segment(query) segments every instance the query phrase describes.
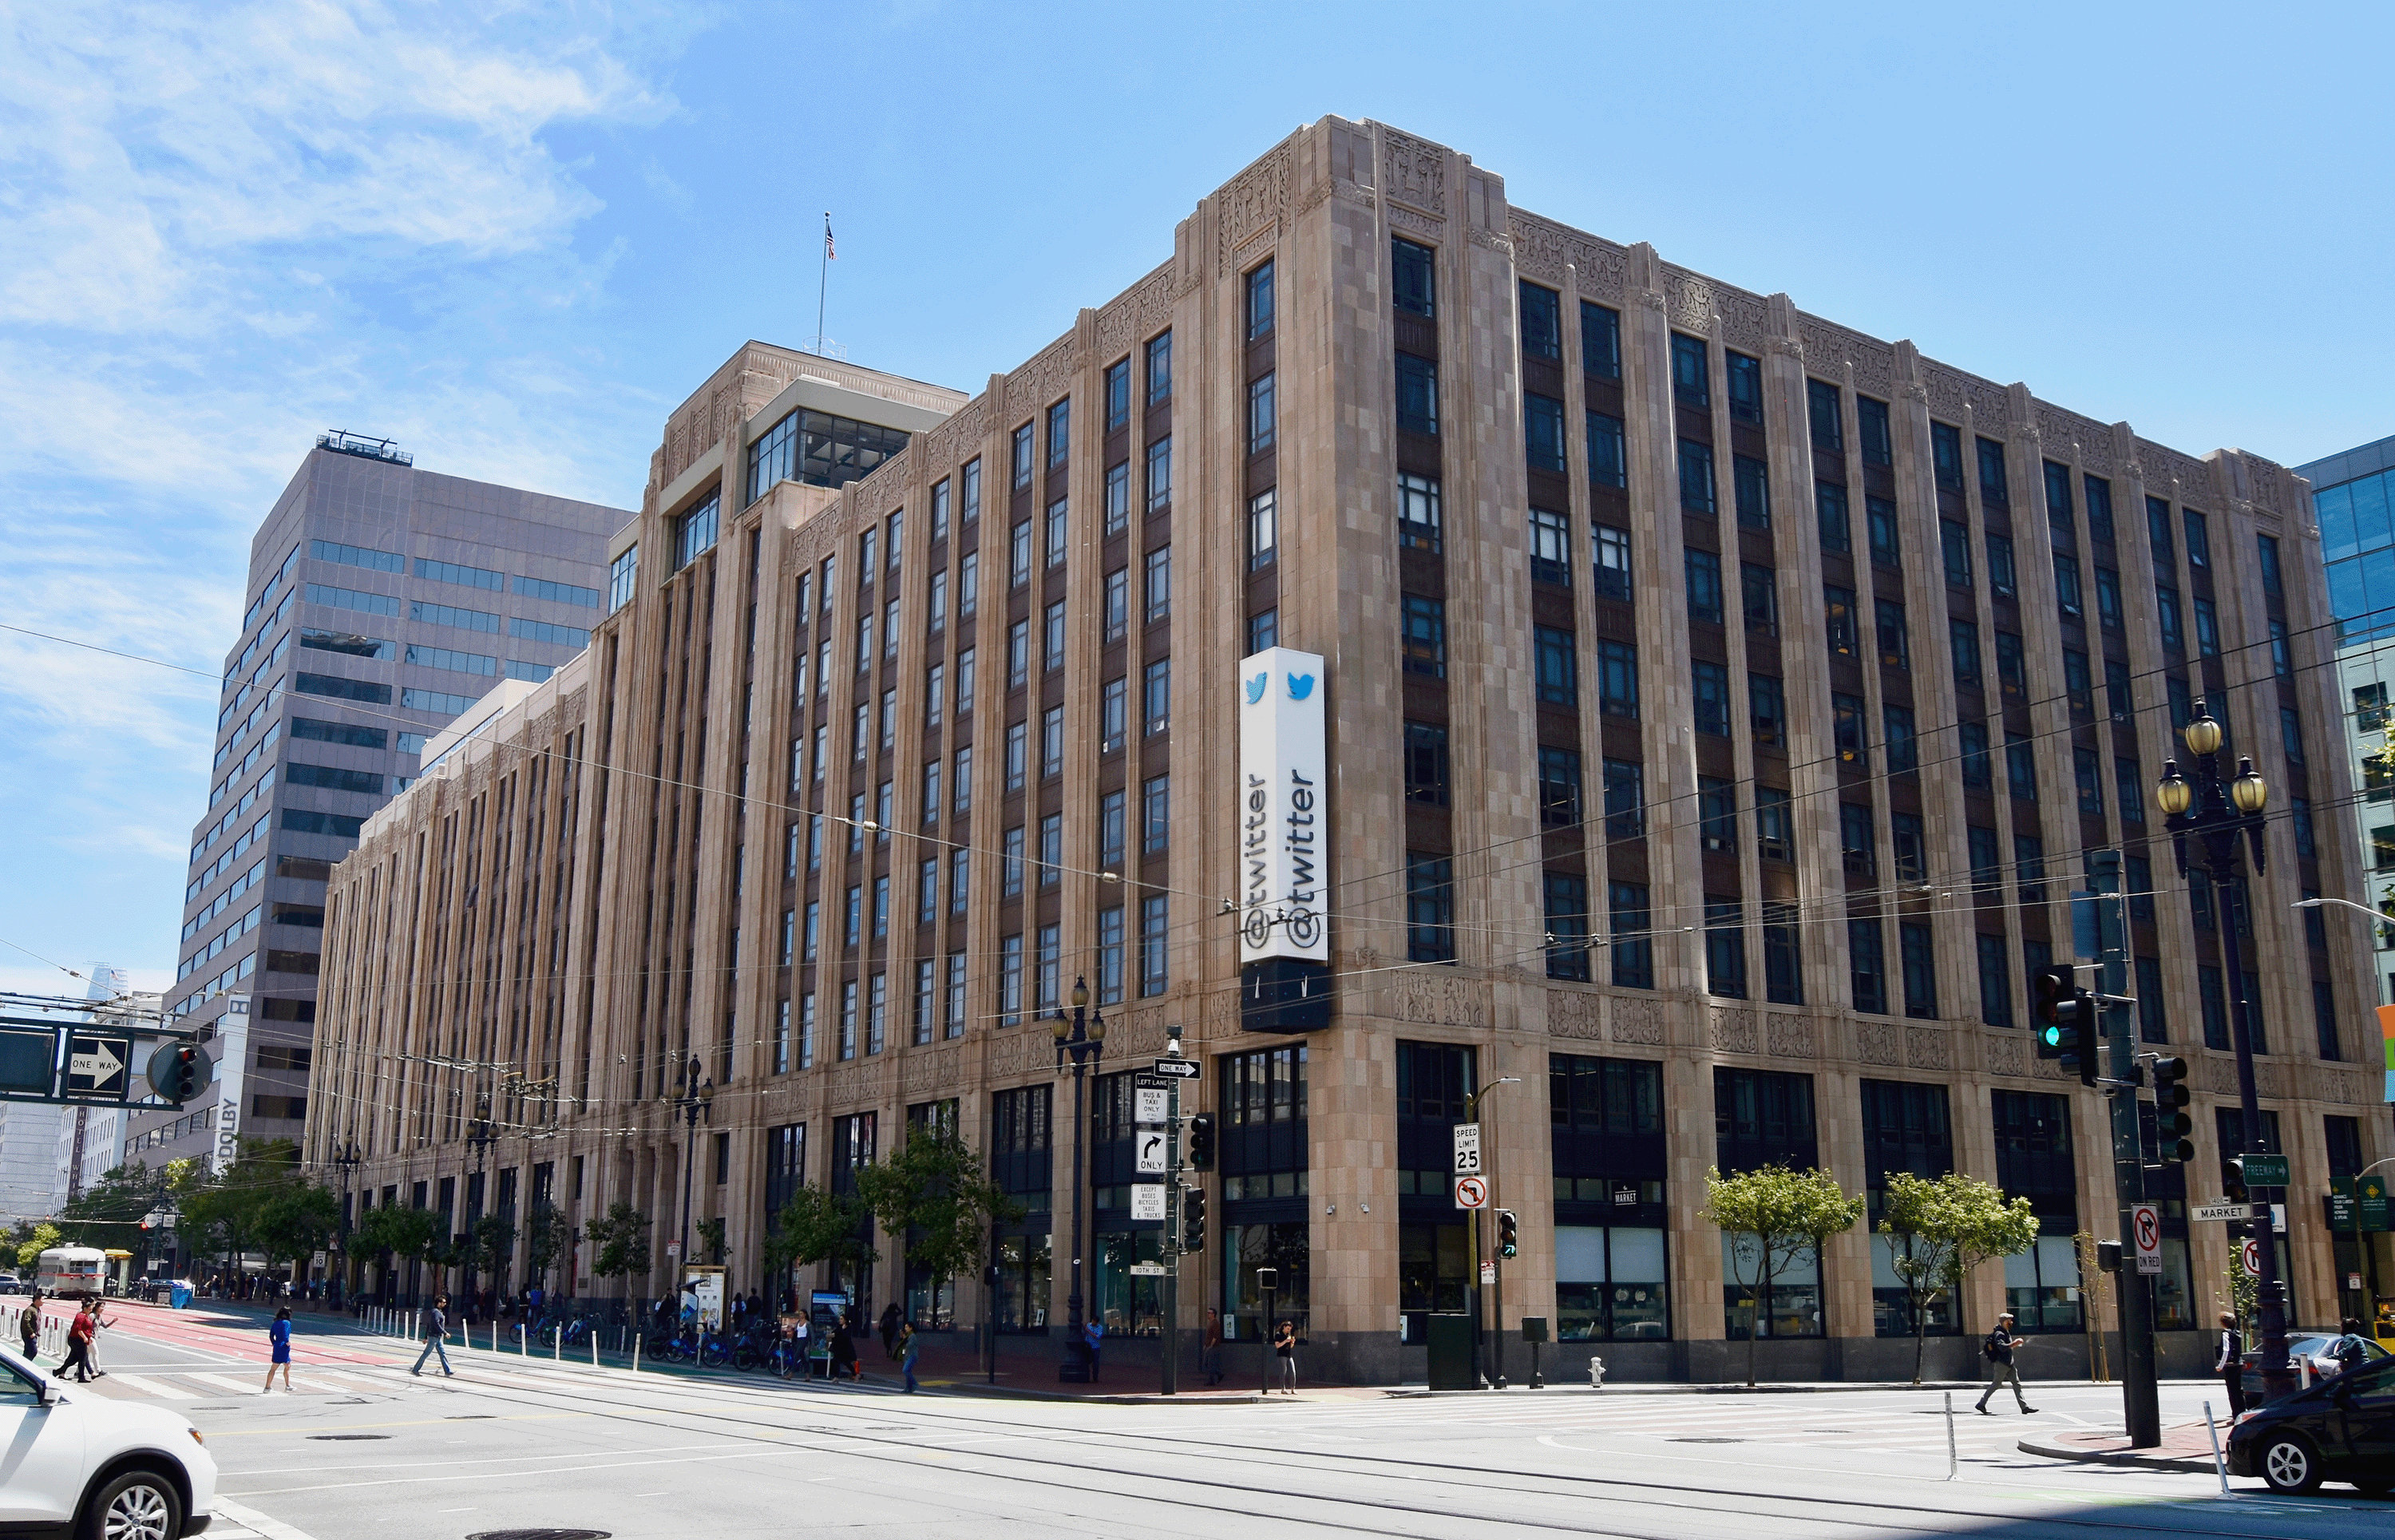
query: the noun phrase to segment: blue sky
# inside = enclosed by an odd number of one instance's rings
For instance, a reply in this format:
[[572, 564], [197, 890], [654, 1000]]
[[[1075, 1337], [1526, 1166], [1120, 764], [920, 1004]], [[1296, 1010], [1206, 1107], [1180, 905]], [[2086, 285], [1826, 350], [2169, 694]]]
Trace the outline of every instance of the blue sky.
[[[1515, 202], [1817, 312], [2193, 452], [2233, 444], [2292, 464], [2391, 432], [2386, 10], [2318, 7], [1243, 6], [354, 5], [267, 1], [193, 7], [96, 3], [0, 10], [0, 619], [214, 673], [235, 633], [251, 533], [317, 431], [333, 426], [396, 437], [428, 468], [629, 506], [666, 413], [746, 337], [791, 341], [814, 332], [819, 214], [839, 229], [827, 328], [858, 362], [974, 391], [1161, 259], [1194, 202], [1302, 121], [1374, 116], [1461, 149], [1504, 176]], [[0, 632], [0, 939], [74, 967], [105, 958], [153, 989], [171, 977], [188, 834], [204, 803], [215, 697], [209, 681]], [[68, 979], [0, 948], [0, 987], [52, 989]]]

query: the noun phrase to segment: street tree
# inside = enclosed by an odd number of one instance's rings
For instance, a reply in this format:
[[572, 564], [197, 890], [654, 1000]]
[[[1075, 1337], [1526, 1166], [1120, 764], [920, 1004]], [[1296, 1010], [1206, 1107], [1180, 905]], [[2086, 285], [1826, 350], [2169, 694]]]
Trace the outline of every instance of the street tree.
[[442, 1229], [437, 1213], [425, 1209], [387, 1205], [364, 1211], [354, 1229], [360, 1250], [384, 1257], [386, 1268], [404, 1261], [427, 1261]]
[[65, 1243], [62, 1233], [58, 1226], [47, 1221], [42, 1221], [20, 1228], [24, 1233], [15, 1247], [15, 1262], [20, 1273], [28, 1273], [36, 1268], [41, 1253]]
[[726, 1222], [721, 1215], [695, 1220], [694, 1227], [701, 1245], [713, 1266], [723, 1266], [727, 1246]]
[[1021, 1216], [1024, 1207], [987, 1177], [981, 1158], [954, 1129], [929, 1125], [910, 1129], [902, 1147], [890, 1160], [857, 1171], [858, 1196], [887, 1235], [903, 1237], [907, 1262], [929, 1274], [935, 1294], [948, 1280], [979, 1272], [993, 1225]]
[[868, 1211], [862, 1199], [855, 1194], [835, 1194], [823, 1188], [802, 1186], [797, 1189], [776, 1216], [774, 1227], [764, 1241], [765, 1263], [780, 1289], [791, 1268], [829, 1260], [843, 1267], [860, 1267], [879, 1255], [867, 1238]]
[[1754, 1278], [1732, 1277], [1734, 1285], [1752, 1290], [1755, 1304], [1748, 1333], [1748, 1386], [1755, 1385], [1756, 1340], [1762, 1335], [1769, 1294], [1778, 1274], [1805, 1255], [1818, 1257], [1828, 1237], [1849, 1229], [1866, 1214], [1866, 1199], [1846, 1194], [1832, 1174], [1819, 1170], [1794, 1171], [1783, 1164], [1772, 1164], [1726, 1176], [1714, 1168], [1706, 1174], [1707, 1202], [1702, 1215], [1722, 1230], [1739, 1238], [1730, 1248], [1736, 1274], [1753, 1270]]
[[527, 1218], [527, 1263], [530, 1284], [546, 1288], [549, 1271], [577, 1238], [577, 1227], [568, 1223], [555, 1204], [546, 1198], [538, 1198], [531, 1204]]
[[504, 1291], [518, 1229], [509, 1214], [496, 1211], [479, 1216], [469, 1228], [479, 1264], [489, 1268], [491, 1288]]
[[1942, 1294], [1954, 1300], [1959, 1333], [1968, 1337], [1967, 1322], [1963, 1320], [1964, 1281], [1977, 1263], [2026, 1251], [2034, 1244], [2040, 1226], [2027, 1198], [2007, 1199], [1993, 1186], [1956, 1172], [1932, 1178], [1899, 1172], [1886, 1175], [1878, 1234], [1887, 1252], [1891, 1268], [1906, 1290], [1916, 1346], [1914, 1384], [1921, 1382], [1928, 1309]]
[[584, 1226], [586, 1238], [592, 1243], [595, 1253], [591, 1268], [593, 1275], [602, 1279], [612, 1278], [625, 1280], [626, 1298], [629, 1297], [629, 1277], [647, 1273], [651, 1265], [649, 1231], [653, 1224], [649, 1217], [624, 1200], [612, 1203], [606, 1215], [590, 1218]]
[[297, 1262], [324, 1247], [339, 1223], [338, 1197], [321, 1185], [301, 1181], [269, 1195], [260, 1204], [254, 1228], [258, 1245], [271, 1266]]

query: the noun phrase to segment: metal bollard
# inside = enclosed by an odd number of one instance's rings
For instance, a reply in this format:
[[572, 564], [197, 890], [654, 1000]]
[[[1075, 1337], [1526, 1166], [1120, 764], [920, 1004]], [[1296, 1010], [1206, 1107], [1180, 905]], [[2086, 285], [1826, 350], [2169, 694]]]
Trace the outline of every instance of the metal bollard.
[[636, 1334], [633, 1338], [631, 1369], [635, 1373], [639, 1373], [642, 1340], [642, 1334]]
[[553, 1328], [553, 1361], [562, 1362], [562, 1326]]
[[594, 1330], [590, 1335], [591, 1359], [594, 1369], [600, 1368], [600, 1349], [599, 1334]]
[[2223, 1454], [2211, 1402], [2208, 1399], [2203, 1404], [2204, 1417], [2215, 1460], [2221, 1495], [2225, 1497], [2233, 1497], [2237, 1494], [2230, 1488]]
[[1954, 1420], [1952, 1391], [1944, 1392], [1944, 1414], [1949, 1449], [1949, 1471], [1947, 1480], [1951, 1480], [1956, 1479], [1959, 1467]]
[[1604, 1384], [1605, 1363], [1601, 1356], [1593, 1356], [1589, 1366], [1591, 1388], [1601, 1389], [1605, 1387]]

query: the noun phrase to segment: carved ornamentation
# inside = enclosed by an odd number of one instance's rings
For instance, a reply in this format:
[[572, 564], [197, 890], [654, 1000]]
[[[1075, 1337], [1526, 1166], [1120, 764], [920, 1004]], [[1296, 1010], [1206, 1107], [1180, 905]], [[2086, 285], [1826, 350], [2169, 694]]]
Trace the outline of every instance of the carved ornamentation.
[[1388, 199], [1442, 218], [1447, 207], [1446, 183], [1448, 153], [1437, 146], [1393, 130], [1383, 129], [1379, 184]]
[[1390, 1008], [1384, 1013], [1401, 1021], [1460, 1027], [1482, 1027], [1488, 1019], [1479, 982], [1448, 976], [1436, 977], [1415, 973], [1403, 976], [1389, 991]]
[[1078, 355], [1074, 338], [1068, 334], [1008, 378], [1005, 392], [1009, 414], [1019, 418], [1024, 413], [1040, 411], [1069, 390], [1078, 365]]
[[1859, 389], [1884, 397], [1890, 392], [1893, 365], [1893, 350], [1872, 339], [1856, 336], [1851, 338], [1855, 382]]
[[1811, 370], [1825, 375], [1833, 373], [1851, 352], [1843, 336], [1830, 326], [1807, 317], [1799, 317], [1796, 326], [1797, 336], [1803, 346], [1803, 355]]
[[1762, 299], [1740, 290], [1716, 288], [1714, 297], [1714, 306], [1721, 320], [1723, 338], [1726, 343], [1748, 352], [1757, 351], [1766, 345], [1767, 335], [1767, 306]]
[[1951, 420], [1959, 419], [1964, 410], [1965, 401], [1962, 378], [1954, 371], [1925, 362], [1923, 366], [1924, 383], [1931, 411]]
[[1386, 211], [1390, 224], [1396, 228], [1406, 229], [1436, 239], [1444, 239], [1446, 232], [1445, 221], [1393, 204]]
[[1332, 184], [1328, 179], [1317, 178], [1296, 206], [1294, 212], [1298, 216], [1308, 213], [1328, 200], [1332, 193]]
[[1635, 299], [1641, 307], [1661, 314], [1669, 315], [1669, 300], [1664, 291], [1654, 288], [1647, 288], [1639, 291]]
[[1217, 196], [1218, 273], [1231, 272], [1233, 254], [1252, 236], [1268, 228], [1277, 227], [1286, 211], [1290, 153], [1284, 143], [1242, 172]]
[[1765, 345], [1767, 352], [1774, 356], [1787, 357], [1796, 362], [1800, 367], [1804, 365], [1807, 356], [1804, 344], [1796, 339], [1776, 335], [1766, 338]]
[[1666, 275], [1665, 292], [1669, 301], [1668, 312], [1674, 325], [1700, 335], [1710, 335], [1714, 312], [1714, 294], [1710, 285], [1693, 275], [1674, 271]]
[[2203, 1081], [2205, 1090], [2216, 1095], [2233, 1096], [2237, 1095], [2237, 1082], [2233, 1061], [2228, 1057], [2216, 1055], [2207, 1055], [2203, 1060]]
[[1988, 1067], [1991, 1074], [2018, 1077], [2027, 1075], [2025, 1045], [2020, 1037], [2013, 1034], [1990, 1034], [1985, 1039]]
[[1661, 1005], [1653, 1000], [1614, 998], [1609, 1004], [1611, 1039], [1617, 1042], [1661, 1046], [1665, 1041], [1664, 1018]]
[[1599, 1018], [1598, 997], [1591, 993], [1573, 990], [1550, 990], [1548, 997], [1548, 1025], [1551, 1035], [1594, 1041], [1603, 1037], [1603, 1025]]
[[1154, 272], [1122, 295], [1099, 314], [1095, 331], [1098, 347], [1105, 357], [1111, 360], [1161, 323], [1171, 309], [1171, 274], [1168, 266]]
[[1814, 1023], [1809, 1017], [1775, 1015], [1768, 1017], [1767, 1035], [1768, 1052], [1775, 1056], [1810, 1058], [1816, 1055]]
[[1967, 378], [1964, 388], [1965, 400], [1975, 415], [1975, 425], [1980, 431], [1991, 431], [2002, 436], [2010, 436], [2013, 430], [2010, 418], [2008, 395], [2001, 388]]
[[1915, 1069], [1944, 1070], [1951, 1067], [1952, 1046], [1950, 1034], [1940, 1029], [1915, 1027], [1906, 1029], [1906, 1060], [1908, 1067]]
[[1716, 1052], [1752, 1055], [1759, 1051], [1757, 1026], [1753, 1011], [1713, 1007], [1711, 1029], [1712, 1045]]
[[1510, 259], [1514, 253], [1511, 240], [1502, 233], [1487, 230], [1477, 225], [1468, 225], [1467, 237], [1470, 243], [1499, 253]]
[[1349, 179], [1340, 178], [1335, 180], [1333, 187], [1335, 195], [1343, 201], [1366, 209], [1377, 207], [1377, 198], [1372, 190], [1359, 184]]
[[1564, 284], [1566, 268], [1574, 261], [1573, 242], [1562, 228], [1515, 210], [1510, 213], [1516, 268], [1522, 275], [1559, 287]]
[[1028, 1038], [1025, 1032], [1016, 1030], [993, 1037], [988, 1042], [985, 1059], [985, 1077], [993, 1080], [1020, 1076], [1029, 1068], [1026, 1055]]
[[2058, 1060], [2034, 1058], [2029, 1060], [2031, 1077], [2038, 1079], [2059, 1082], [2064, 1078], [2062, 1069]]
[[1899, 1062], [1896, 1029], [1892, 1023], [1862, 1022], [1857, 1026], [1857, 1056], [1865, 1063], [1882, 1066], [1897, 1066]]
[[1238, 992], [1235, 989], [1224, 989], [1207, 998], [1200, 1018], [1203, 1025], [1202, 1037], [1207, 1040], [1218, 1040], [1234, 1034], [1239, 1029], [1240, 1005]]

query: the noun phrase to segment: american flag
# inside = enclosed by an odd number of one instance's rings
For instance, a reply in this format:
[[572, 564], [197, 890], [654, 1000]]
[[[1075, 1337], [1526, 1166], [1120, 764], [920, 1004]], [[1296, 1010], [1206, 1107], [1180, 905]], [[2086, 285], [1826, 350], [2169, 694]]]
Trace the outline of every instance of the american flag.
[[828, 212], [825, 214], [826, 220], [825, 242], [825, 255], [827, 259], [836, 259], [836, 251], [832, 228]]

